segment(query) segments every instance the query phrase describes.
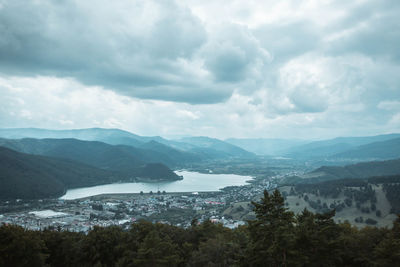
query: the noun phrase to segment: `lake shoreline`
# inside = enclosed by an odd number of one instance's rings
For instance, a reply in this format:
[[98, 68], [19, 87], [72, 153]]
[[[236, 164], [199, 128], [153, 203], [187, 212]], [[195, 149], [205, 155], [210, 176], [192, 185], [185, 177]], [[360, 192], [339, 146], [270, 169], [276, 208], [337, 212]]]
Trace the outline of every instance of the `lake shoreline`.
[[106, 194], [130, 194], [151, 193], [156, 194], [157, 192], [180, 193], [184, 192], [188, 193], [197, 192], [216, 192], [228, 186], [239, 186], [249, 184], [249, 180], [253, 180], [254, 178], [250, 176], [237, 175], [233, 174], [208, 174], [186, 171], [177, 171], [177, 174], [185, 178], [181, 180], [168, 182], [159, 182], [145, 183], [141, 182], [137, 183], [115, 183], [96, 186], [73, 189], [67, 190], [66, 194], [65, 194], [58, 199], [63, 200], [67, 200], [80, 199], [92, 196]]
[[[135, 198], [145, 196], [145, 197], [154, 196], [154, 197], [161, 196], [169, 195], [170, 196], [190, 196], [206, 194], [210, 194], [223, 193], [223, 192], [219, 190], [217, 191], [205, 191], [183, 192], [167, 192], [158, 194], [157, 192], [152, 193], [152, 194], [147, 192], [139, 193], [106, 193], [90, 196], [74, 199], [64, 199], [64, 201], [75, 201], [80, 200], [78, 201], [91, 200], [101, 200], [109, 198], [112, 199], [120, 199]], [[193, 194], [196, 193], [198, 194]]]

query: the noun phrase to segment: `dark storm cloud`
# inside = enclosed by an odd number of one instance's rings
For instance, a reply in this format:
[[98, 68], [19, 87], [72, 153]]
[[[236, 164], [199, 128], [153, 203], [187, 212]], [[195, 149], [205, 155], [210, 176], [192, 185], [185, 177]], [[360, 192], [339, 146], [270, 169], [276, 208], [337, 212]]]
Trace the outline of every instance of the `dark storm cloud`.
[[[107, 1], [96, 1], [77, 6], [81, 2], [65, 1], [5, 1], [0, 10], [0, 71], [10, 75], [52, 75], [62, 77], [73, 77], [86, 84], [103, 86], [126, 95], [198, 103], [205, 103], [221, 101], [231, 94], [227, 91], [215, 91], [212, 84], [199, 86], [201, 79], [195, 69], [191, 69], [194, 54], [207, 40], [206, 34], [201, 22], [186, 9], [178, 6], [173, 1], [153, 2], [132, 2], [128, 1], [111, 4]], [[152, 90], [152, 88], [168, 88], [168, 90]], [[181, 90], [186, 86], [189, 90]]]
[[[259, 46], [258, 42], [245, 27], [230, 25], [220, 30], [217, 34], [207, 32], [201, 21], [186, 7], [181, 6], [173, 1], [46, 1], [2, 1], [0, 12], [0, 71], [8, 75], [31, 76], [41, 75], [74, 78], [87, 85], [98, 85], [125, 95], [142, 98], [159, 99], [192, 103], [215, 103], [223, 101], [229, 97], [238, 84], [247, 79], [257, 80], [253, 76], [254, 69], [262, 67], [268, 60], [268, 53]], [[224, 82], [223, 86], [217, 82]]]

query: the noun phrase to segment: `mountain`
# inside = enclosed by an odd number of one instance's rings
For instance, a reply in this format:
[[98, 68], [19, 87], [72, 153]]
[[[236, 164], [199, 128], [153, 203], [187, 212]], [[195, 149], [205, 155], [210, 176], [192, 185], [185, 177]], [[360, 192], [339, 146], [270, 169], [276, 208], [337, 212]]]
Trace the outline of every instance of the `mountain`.
[[39, 139], [51, 138], [52, 139], [62, 139], [71, 138], [88, 141], [98, 141], [113, 145], [126, 145], [138, 147], [147, 142], [154, 141], [167, 145], [173, 144], [174, 142], [163, 138], [159, 136], [142, 136], [134, 134], [130, 132], [118, 129], [93, 128], [64, 130], [52, 130], [36, 128], [5, 128], [0, 130], [0, 137], [10, 139], [34, 138]]
[[340, 137], [332, 139], [319, 141], [310, 142], [310, 143], [294, 147], [289, 149], [285, 152], [285, 156], [295, 158], [304, 158], [308, 159], [315, 158], [324, 158], [350, 150], [359, 146], [365, 145], [371, 143], [385, 141], [393, 139], [400, 138], [400, 134], [385, 134], [387, 135], [382, 135], [362, 137]]
[[146, 164], [143, 168], [142, 167], [138, 175], [140, 177], [144, 177], [144, 179], [139, 179], [142, 181], [147, 181], [149, 180], [145, 178], [150, 178], [154, 181], [178, 180], [184, 179], [182, 177], [178, 176], [173, 172], [166, 166], [164, 164], [158, 163], [148, 163], [150, 164]]
[[0, 145], [23, 153], [40, 155], [67, 159], [83, 163], [94, 166], [98, 168], [112, 170], [127, 173], [134, 171], [137, 167], [146, 164], [138, 158], [117, 148], [117, 147], [96, 141], [85, 141], [74, 139], [39, 139], [25, 138], [16, 140], [0, 139]]
[[146, 143], [142, 143], [137, 147], [126, 145], [111, 145], [97, 141], [85, 141], [74, 139], [36, 139], [28, 138], [12, 140], [0, 138], [0, 145], [2, 145], [18, 151], [33, 154], [43, 155], [67, 158], [74, 160], [82, 161], [88, 164], [101, 168], [107, 168], [108, 164], [112, 170], [116, 168], [123, 170], [133, 166], [143, 165], [145, 163], [162, 163], [172, 168], [179, 167], [187, 163], [204, 160], [201, 156], [189, 152], [181, 151], [159, 143], [155, 141], [151, 141]]
[[[158, 179], [161, 177], [156, 177], [143, 171], [146, 167], [146, 163], [155, 163], [151, 161], [146, 162], [141, 159], [142, 150], [129, 146], [115, 146], [96, 141], [85, 141], [74, 139], [39, 139], [25, 138], [16, 140], [0, 139], [0, 146], [4, 146], [23, 153], [39, 155], [52, 157], [66, 159], [82, 163], [105, 170], [109, 170], [131, 178], [138, 177], [153, 179]], [[163, 176], [171, 180], [180, 179], [176, 174], [166, 167]]]
[[[138, 148], [142, 149], [146, 151], [143, 155], [144, 159], [150, 162], [161, 162], [165, 163], [170, 166], [171, 165], [176, 165], [200, 161], [204, 159], [202, 156], [194, 153], [175, 149], [170, 146], [163, 144], [153, 140], [150, 141], [139, 146]], [[153, 152], [150, 157], [148, 153]], [[153, 160], [157, 157], [157, 161]]]
[[250, 139], [243, 139], [231, 138], [224, 141], [244, 149], [250, 152], [260, 155], [282, 155], [285, 151], [289, 149], [303, 144], [308, 143], [308, 141], [302, 140], [280, 139], [268, 139], [264, 138]]
[[375, 176], [384, 176], [395, 175], [400, 174], [400, 159], [396, 159], [394, 160], [380, 161], [364, 162], [350, 165], [342, 166], [323, 166], [313, 171], [306, 176], [310, 177], [310, 180], [330, 180], [346, 178], [365, 178]]
[[380, 160], [400, 158], [400, 138], [396, 138], [389, 140], [385, 141], [375, 142], [350, 149], [344, 152], [338, 153], [331, 156], [330, 158], [335, 159], [363, 160]]
[[41, 198], [58, 197], [64, 194], [66, 189], [71, 188], [96, 185], [101, 184], [115, 182], [121, 178], [114, 173], [72, 161], [34, 155], [25, 154], [0, 146], [0, 199], [8, 199], [23, 198], [34, 199]]
[[[72, 138], [87, 141], [97, 141], [113, 145], [126, 145], [142, 149], [142, 155], [151, 162], [157, 159], [161, 162], [171, 167], [177, 166], [181, 167], [183, 164], [210, 159], [236, 157], [245, 157], [254, 156], [240, 148], [216, 139], [209, 139], [213, 145], [208, 146], [204, 146], [204, 142], [198, 142], [196, 137], [187, 139], [188, 143], [183, 140], [168, 140], [158, 136], [141, 136], [125, 131], [117, 129], [90, 128], [86, 129], [60, 130], [52, 130], [33, 128], [9, 128], [7, 129], [0, 129], [0, 137], [11, 139], [31, 138], [42, 139], [52, 138], [53, 139], [65, 139]], [[169, 150], [166, 154], [167, 148], [169, 146]]]
[[226, 142], [222, 141], [218, 139], [206, 137], [200, 136], [202, 137], [189, 137], [183, 138], [177, 141], [193, 145], [194, 147], [187, 151], [200, 154], [207, 157], [214, 158], [234, 157], [251, 158], [255, 156], [254, 154], [243, 149], [239, 147]]
[[6, 129], [0, 129], [0, 137], [11, 139], [31, 138], [44, 139], [46, 138], [59, 139], [71, 138], [89, 141], [99, 141], [110, 144], [124, 144], [126, 145], [137, 146], [147, 141], [142, 141], [142, 137], [129, 132], [117, 129], [90, 128], [86, 129], [60, 130], [51, 130], [35, 128], [10, 128]]

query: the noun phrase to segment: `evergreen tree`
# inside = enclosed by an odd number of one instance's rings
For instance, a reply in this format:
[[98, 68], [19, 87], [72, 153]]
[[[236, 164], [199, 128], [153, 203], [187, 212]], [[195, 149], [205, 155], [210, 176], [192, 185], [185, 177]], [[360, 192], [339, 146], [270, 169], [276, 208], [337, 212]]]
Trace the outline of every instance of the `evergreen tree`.
[[378, 266], [398, 266], [400, 262], [400, 214], [394, 223], [392, 230], [388, 233], [386, 237], [377, 245], [374, 251], [374, 254], [376, 258], [375, 265]]
[[252, 202], [257, 219], [249, 222], [250, 243], [246, 257], [245, 265], [252, 266], [286, 266], [293, 262], [294, 226], [294, 214], [285, 207], [284, 199], [278, 190], [276, 190], [270, 195], [265, 189], [264, 196], [259, 203], [256, 202]]
[[84, 261], [87, 265], [114, 266], [123, 255], [125, 250], [124, 246], [126, 237], [125, 234], [121, 228], [116, 226], [112, 226], [105, 228], [95, 226], [93, 230], [90, 231], [88, 235], [84, 237], [82, 246], [84, 257]]
[[25, 266], [29, 267], [33, 266], [43, 266], [46, 255], [43, 253], [45, 248], [44, 242], [40, 238], [39, 234], [37, 232], [26, 230], [19, 226], [8, 225], [4, 225], [0, 227], [0, 266]]
[[335, 266], [340, 265], [341, 259], [339, 251], [340, 247], [338, 240], [341, 230], [339, 226], [334, 222], [333, 218], [336, 212], [333, 210], [324, 214], [315, 214], [305, 209], [302, 213], [297, 216], [296, 237], [296, 242], [295, 246], [297, 251], [297, 263], [307, 266]]
[[181, 260], [178, 254], [177, 245], [172, 242], [168, 237], [161, 239], [157, 231], [153, 230], [148, 234], [140, 245], [138, 252], [137, 257], [134, 261], [137, 266], [147, 266], [151, 267], [158, 266], [178, 266]]

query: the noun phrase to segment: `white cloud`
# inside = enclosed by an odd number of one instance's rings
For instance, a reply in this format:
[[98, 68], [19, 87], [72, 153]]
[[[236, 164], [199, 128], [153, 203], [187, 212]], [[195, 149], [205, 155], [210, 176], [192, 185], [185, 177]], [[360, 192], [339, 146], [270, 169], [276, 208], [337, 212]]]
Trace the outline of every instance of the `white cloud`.
[[0, 11], [0, 127], [25, 127], [29, 126], [51, 128], [116, 127], [147, 135], [209, 135], [217, 137], [312, 137], [372, 134], [400, 130], [397, 125], [400, 102], [400, 60], [397, 45], [400, 40], [398, 13], [400, 6], [399, 1], [238, 1], [129, 1], [38, 1], [2, 0]]
[[389, 101], [391, 100], [387, 101], [385, 101], [379, 102], [378, 107], [378, 108], [391, 111], [400, 111], [400, 101], [398, 100]]

